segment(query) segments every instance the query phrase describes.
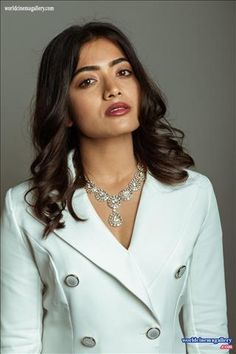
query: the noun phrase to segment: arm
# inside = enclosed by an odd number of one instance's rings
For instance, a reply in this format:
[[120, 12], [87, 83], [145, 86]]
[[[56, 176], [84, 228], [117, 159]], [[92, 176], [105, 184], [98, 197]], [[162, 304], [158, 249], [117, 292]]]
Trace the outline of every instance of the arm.
[[41, 338], [42, 316], [42, 284], [34, 259], [31, 249], [17, 223], [11, 200], [11, 188], [6, 193], [4, 209], [2, 214], [1, 229], [1, 328], [1, 346], [1, 354], [25, 353], [37, 354], [41, 352]]
[[[194, 337], [211, 338], [228, 337], [227, 320], [227, 311], [225, 285], [223, 250], [222, 237], [222, 231], [219, 213], [216, 199], [212, 185], [209, 179], [207, 179], [208, 207], [207, 213], [203, 223], [197, 240], [194, 247], [189, 277], [187, 285], [185, 301], [183, 308], [183, 313], [184, 331], [186, 337]], [[221, 353], [227, 354], [228, 351], [220, 349], [221, 344], [211, 344], [196, 343], [187, 345], [188, 354]]]

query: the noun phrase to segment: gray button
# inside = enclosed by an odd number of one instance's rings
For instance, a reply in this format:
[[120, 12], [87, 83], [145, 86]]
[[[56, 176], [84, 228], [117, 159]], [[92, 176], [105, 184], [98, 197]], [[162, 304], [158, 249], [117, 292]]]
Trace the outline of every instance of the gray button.
[[70, 287], [76, 287], [79, 283], [79, 279], [76, 275], [72, 274], [70, 274], [66, 276], [65, 281], [66, 285], [68, 285]]
[[159, 337], [160, 333], [160, 329], [158, 328], [151, 328], [146, 332], [146, 336], [150, 339], [155, 339]]
[[175, 274], [175, 278], [181, 278], [184, 273], [186, 269], [186, 266], [182, 265], [184, 266], [182, 266], [179, 268], [178, 269]]
[[86, 346], [87, 347], [94, 347], [96, 345], [96, 341], [95, 340], [93, 337], [83, 337], [81, 341], [82, 345]]

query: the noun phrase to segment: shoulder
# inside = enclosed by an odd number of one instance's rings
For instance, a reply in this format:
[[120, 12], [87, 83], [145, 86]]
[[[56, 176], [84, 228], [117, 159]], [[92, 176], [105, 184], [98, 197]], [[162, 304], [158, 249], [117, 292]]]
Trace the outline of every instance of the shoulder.
[[190, 186], [194, 185], [204, 190], [209, 190], [213, 188], [212, 182], [208, 176], [200, 172], [189, 169], [184, 169], [186, 170], [188, 174], [188, 178], [187, 179], [184, 183], [186, 186]]
[[207, 214], [210, 206], [216, 207], [216, 199], [212, 183], [208, 176], [200, 172], [188, 169], [184, 169], [188, 172], [188, 178], [183, 182], [179, 183], [175, 185], [169, 185], [161, 182], [154, 177], [148, 174], [148, 180], [151, 183], [148, 183], [150, 195], [152, 195], [153, 201], [161, 199], [164, 206], [165, 202], [167, 207], [168, 208], [182, 213], [187, 212], [193, 213], [197, 212], [199, 217], [203, 220]]
[[[31, 185], [30, 181], [26, 180], [24, 181], [19, 183], [7, 189], [7, 190], [5, 194], [5, 204], [9, 205], [9, 207], [15, 209], [15, 208], [19, 208], [26, 205], [25, 198], [25, 194], [30, 190], [31, 186]], [[27, 196], [27, 199], [30, 203], [30, 196]]]
[[166, 184], [158, 180], [148, 172], [148, 178], [155, 189], [156, 188], [164, 192], [182, 191], [199, 189], [205, 191], [213, 189], [212, 183], [209, 177], [206, 175], [197, 171], [186, 168], [184, 170], [187, 172], [188, 176], [186, 180], [175, 185]]

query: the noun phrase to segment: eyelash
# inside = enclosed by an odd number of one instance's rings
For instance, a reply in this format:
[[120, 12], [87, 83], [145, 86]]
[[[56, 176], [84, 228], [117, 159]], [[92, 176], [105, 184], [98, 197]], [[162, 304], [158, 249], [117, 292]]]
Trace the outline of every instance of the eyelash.
[[[78, 85], [80, 89], [81, 88], [86, 88], [90, 86], [90, 84], [86, 84], [85, 85], [86, 81], [90, 80], [94, 80], [95, 79], [88, 78], [84, 80]], [[125, 77], [130, 77], [128, 76], [132, 75], [132, 71], [129, 69], [123, 69], [117, 72], [119, 73], [125, 71], [129, 72], [129, 74], [127, 75], [121, 75]]]

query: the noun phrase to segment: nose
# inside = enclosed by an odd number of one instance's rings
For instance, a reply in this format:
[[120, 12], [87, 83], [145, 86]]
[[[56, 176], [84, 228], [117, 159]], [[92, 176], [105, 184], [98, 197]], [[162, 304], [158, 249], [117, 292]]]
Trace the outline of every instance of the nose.
[[103, 96], [106, 100], [122, 94], [120, 89], [115, 81], [110, 79], [106, 79], [105, 83], [104, 84], [104, 89]]

